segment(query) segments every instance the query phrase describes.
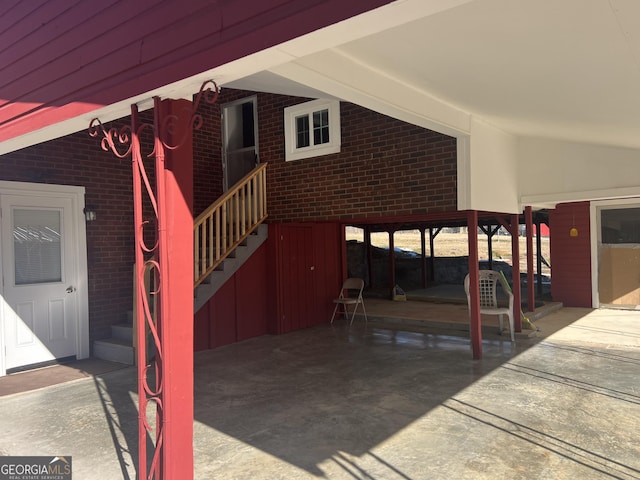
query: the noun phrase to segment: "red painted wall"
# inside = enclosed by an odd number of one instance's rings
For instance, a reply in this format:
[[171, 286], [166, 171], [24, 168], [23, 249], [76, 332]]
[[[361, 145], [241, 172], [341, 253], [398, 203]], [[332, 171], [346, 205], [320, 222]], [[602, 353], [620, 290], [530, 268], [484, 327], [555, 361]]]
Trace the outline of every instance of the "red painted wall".
[[267, 333], [268, 314], [267, 299], [268, 284], [267, 253], [267, 247], [264, 243], [221, 288], [195, 315], [194, 338], [194, 349], [198, 351], [233, 343]]
[[0, 142], [154, 89], [208, 70], [385, 4], [392, 0], [245, 0], [214, 2], [208, 0], [172, 1], [145, 0], [86, 2], [74, 3], [72, 8], [67, 0], [28, 2], [8, 0], [0, 15], [0, 25], [5, 26], [0, 33], [0, 65], [5, 66], [0, 83]]
[[296, 224], [273, 224], [269, 226], [269, 239], [268, 243], [270, 263], [269, 270], [274, 277], [269, 290], [269, 332], [279, 334], [328, 322], [333, 308], [332, 300], [338, 293], [342, 280], [342, 268], [343, 244], [340, 240], [341, 225], [334, 223], [298, 223]]
[[[552, 233], [550, 237], [550, 251], [552, 270], [552, 300], [563, 302], [565, 306], [574, 307], [592, 307], [591, 282], [591, 258], [590, 235], [589, 202], [578, 202], [580, 203], [558, 204], [555, 209], [549, 211], [550, 230]], [[569, 230], [574, 227], [578, 230], [578, 236], [572, 237]]]

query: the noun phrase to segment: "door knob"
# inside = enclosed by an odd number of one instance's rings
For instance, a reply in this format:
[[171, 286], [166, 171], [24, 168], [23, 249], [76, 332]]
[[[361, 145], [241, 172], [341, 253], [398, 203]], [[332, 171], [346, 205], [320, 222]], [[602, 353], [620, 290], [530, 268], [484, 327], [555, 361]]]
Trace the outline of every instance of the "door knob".
[[73, 286], [69, 286], [66, 288], [66, 292], [68, 293], [72, 293], [76, 291], [76, 288]]

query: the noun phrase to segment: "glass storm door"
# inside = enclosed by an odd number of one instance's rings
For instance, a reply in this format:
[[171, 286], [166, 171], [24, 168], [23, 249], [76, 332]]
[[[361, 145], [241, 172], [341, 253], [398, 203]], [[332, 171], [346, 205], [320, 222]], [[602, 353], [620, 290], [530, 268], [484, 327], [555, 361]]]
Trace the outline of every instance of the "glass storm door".
[[0, 203], [2, 210], [2, 271], [4, 280], [2, 293], [3, 323], [6, 368], [10, 369], [49, 361], [59, 358], [75, 356], [77, 351], [77, 333], [76, 284], [73, 248], [73, 219], [71, 215], [71, 200], [64, 198], [1, 196]]
[[257, 108], [256, 97], [251, 97], [227, 104], [222, 107], [223, 143], [223, 152], [224, 186], [225, 192], [255, 168], [258, 164], [257, 117]]

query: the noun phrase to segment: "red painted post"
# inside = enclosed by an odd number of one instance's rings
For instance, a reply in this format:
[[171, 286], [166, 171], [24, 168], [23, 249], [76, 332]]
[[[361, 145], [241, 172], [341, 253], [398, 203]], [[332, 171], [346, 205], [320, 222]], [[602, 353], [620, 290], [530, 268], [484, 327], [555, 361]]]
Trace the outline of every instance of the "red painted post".
[[[177, 121], [165, 133], [168, 143], [175, 144], [174, 138], [185, 140], [176, 150], [166, 149], [166, 159], [156, 158], [158, 180], [164, 178], [164, 189], [159, 185], [158, 212], [158, 228], [160, 233], [161, 259], [164, 269], [161, 279], [161, 292], [163, 320], [162, 325], [164, 392], [163, 418], [164, 439], [162, 469], [164, 479], [188, 480], [193, 479], [194, 472], [193, 453], [193, 419], [194, 415], [193, 376], [193, 321], [194, 317], [193, 286], [194, 271], [193, 248], [193, 156], [191, 122]], [[186, 100], [156, 101], [156, 126], [162, 127], [162, 120], [174, 115], [178, 118], [184, 118], [184, 111], [191, 113], [192, 103]]]
[[[131, 154], [132, 163], [135, 231], [137, 346], [139, 412], [138, 465], [140, 478], [157, 479], [193, 479], [193, 287], [194, 264], [193, 219], [193, 177], [192, 128], [200, 128], [203, 119], [196, 112], [201, 100], [211, 105], [217, 101], [219, 90], [215, 82], [207, 81], [202, 86], [193, 104], [186, 100], [162, 102], [154, 96], [154, 124], [140, 122], [136, 105], [131, 106], [131, 126], [106, 130], [98, 118], [92, 120], [89, 127], [90, 137], [102, 137], [101, 147], [122, 159]], [[155, 158], [155, 184], [148, 175], [144, 164], [139, 135], [147, 127], [154, 133], [154, 148], [146, 157]], [[145, 226], [154, 227], [153, 218], [148, 222], [143, 220], [143, 198], [145, 192], [155, 218], [155, 238], [152, 245], [147, 245], [144, 230]], [[149, 403], [156, 406], [156, 425], [147, 421]], [[147, 434], [153, 435], [153, 455], [148, 463]], [[155, 349], [151, 356], [147, 356], [147, 336], [153, 340]], [[152, 285], [145, 285], [146, 269], [153, 273]], [[154, 296], [153, 309], [149, 299]]]
[[369, 288], [373, 289], [375, 286], [374, 278], [375, 279], [373, 263], [373, 259], [371, 239], [371, 231], [369, 227], [364, 227], [364, 237], [365, 253], [367, 261], [367, 267], [369, 284]]
[[143, 240], [142, 186], [139, 171], [139, 166], [142, 162], [140, 151], [140, 145], [138, 133], [139, 122], [137, 105], [133, 104], [131, 108], [131, 137], [133, 193], [134, 225], [136, 231], [134, 235], [136, 244], [135, 249], [136, 290], [134, 294], [136, 298], [136, 334], [137, 338], [136, 357], [138, 376], [139, 405], [138, 412], [138, 436], [139, 442], [138, 460], [139, 468], [146, 472], [147, 460], [147, 451], [146, 447], [147, 433], [146, 423], [147, 397], [144, 393], [145, 385], [147, 352], [145, 347], [146, 341], [147, 319], [144, 301], [147, 297], [145, 282], [145, 265], [143, 251], [140, 244]]
[[468, 248], [469, 256], [468, 262], [469, 266], [470, 312], [470, 331], [473, 359], [477, 360], [482, 358], [482, 346], [481, 323], [480, 307], [479, 284], [479, 263], [477, 230], [478, 222], [478, 215], [477, 211], [469, 211], [467, 214], [468, 236]]
[[526, 238], [527, 272], [527, 298], [528, 310], [532, 312], [535, 310], [535, 299], [534, 276], [533, 251], [533, 222], [532, 207], [528, 205], [525, 209]]
[[394, 235], [394, 231], [388, 231], [389, 241], [389, 270], [390, 294], [393, 295], [393, 291], [396, 284], [395, 269], [395, 252]]
[[342, 225], [338, 230], [339, 236], [338, 241], [338, 245], [342, 246], [341, 258], [341, 262], [340, 283], [336, 286], [336, 290], [339, 289], [342, 283], [348, 276], [347, 246], [346, 235], [346, 226]]
[[519, 216], [515, 214], [510, 216], [511, 224], [512, 248], [512, 286], [514, 297], [514, 329], [517, 333], [522, 331], [521, 306], [521, 293], [520, 270], [519, 232]]
[[421, 250], [421, 283], [423, 290], [427, 285], [427, 272], [426, 249], [425, 226], [420, 228]]

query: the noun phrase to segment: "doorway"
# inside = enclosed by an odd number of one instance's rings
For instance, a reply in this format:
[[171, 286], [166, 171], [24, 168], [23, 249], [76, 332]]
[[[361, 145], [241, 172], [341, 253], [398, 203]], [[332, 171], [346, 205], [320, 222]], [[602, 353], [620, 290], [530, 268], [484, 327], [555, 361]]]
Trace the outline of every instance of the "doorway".
[[88, 315], [86, 233], [83, 210], [84, 206], [84, 188], [78, 187], [53, 186], [0, 181], [0, 207], [2, 214], [0, 225], [0, 254], [2, 274], [0, 320], [0, 376], [14, 370], [70, 357], [81, 358], [88, 357]]
[[616, 202], [602, 202], [596, 207], [597, 229], [597, 282], [598, 302], [600, 307], [630, 308], [637, 309], [640, 304], [640, 251], [640, 205]]
[[222, 105], [222, 130], [223, 146], [222, 151], [224, 178], [224, 190], [226, 191], [256, 167], [259, 163], [258, 150], [257, 96], [253, 96]]

